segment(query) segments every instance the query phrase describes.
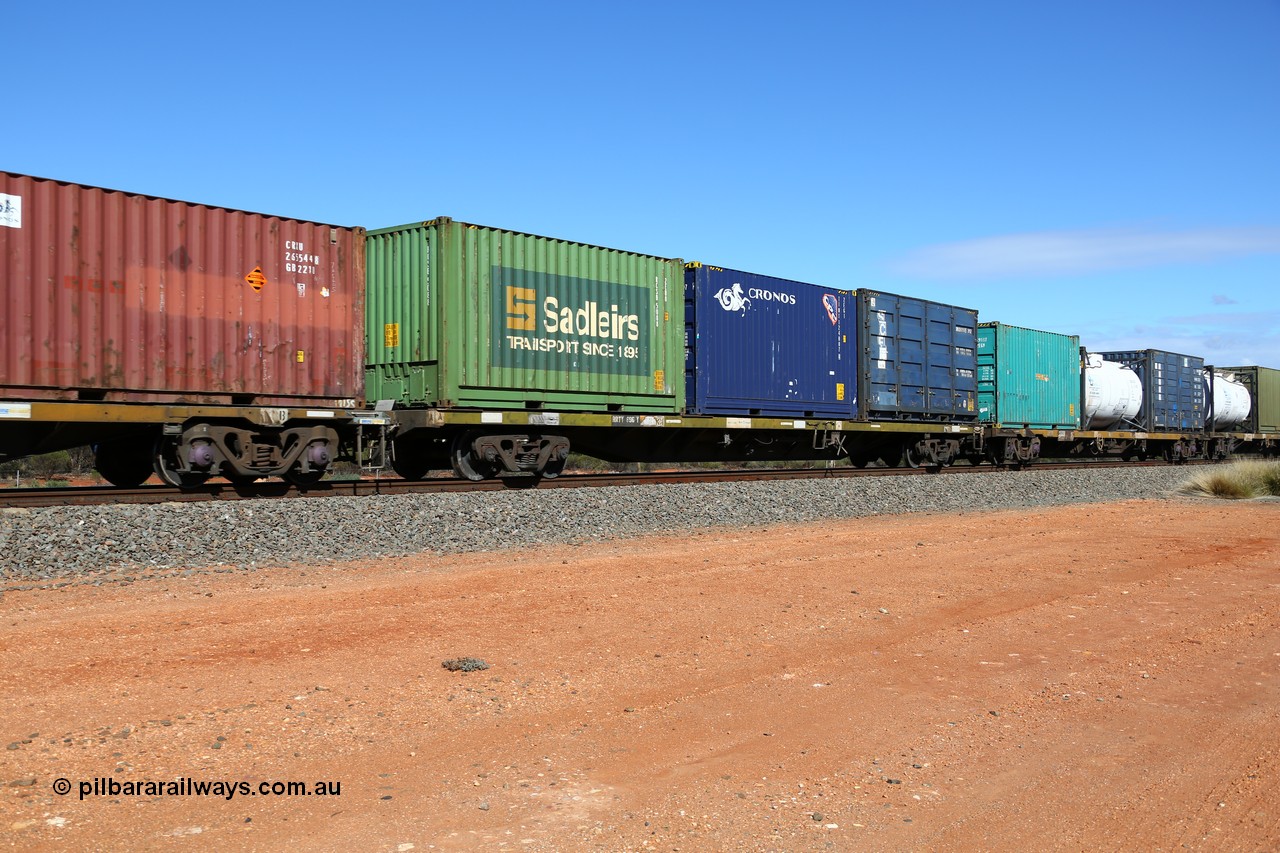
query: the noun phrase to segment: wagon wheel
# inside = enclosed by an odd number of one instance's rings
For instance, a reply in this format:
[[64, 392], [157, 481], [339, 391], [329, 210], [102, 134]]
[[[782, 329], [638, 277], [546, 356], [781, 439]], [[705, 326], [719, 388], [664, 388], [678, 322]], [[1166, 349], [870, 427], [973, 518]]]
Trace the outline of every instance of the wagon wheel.
[[393, 442], [390, 465], [397, 475], [406, 480], [415, 481], [423, 479], [432, 466], [432, 459], [429, 454], [424, 451], [418, 443], [403, 439], [398, 439]]
[[562, 472], [566, 464], [567, 458], [553, 458], [548, 460], [545, 466], [537, 475], [541, 478], [552, 479], [558, 477]]
[[910, 468], [918, 468], [928, 463], [928, 460], [924, 458], [921, 454], [917, 452], [914, 446], [909, 445], [903, 449], [902, 458], [902, 464]]
[[179, 470], [177, 459], [178, 443], [171, 437], [161, 436], [156, 442], [153, 458], [153, 470], [165, 484], [182, 489], [194, 489], [205, 483], [209, 478], [212, 472], [186, 472]]
[[864, 468], [876, 458], [873, 454], [869, 455], [864, 451], [858, 451], [849, 453], [848, 459], [851, 466], [857, 468]]
[[480, 481], [493, 477], [496, 473], [496, 467], [491, 463], [481, 458], [477, 457], [472, 448], [473, 435], [465, 434], [458, 436], [454, 441], [450, 457], [453, 469], [456, 475], [461, 478], [473, 481]]
[[153, 461], [146, 442], [134, 439], [103, 442], [94, 447], [95, 457], [95, 468], [103, 478], [113, 485], [122, 488], [131, 488], [139, 486], [147, 480], [153, 472]]

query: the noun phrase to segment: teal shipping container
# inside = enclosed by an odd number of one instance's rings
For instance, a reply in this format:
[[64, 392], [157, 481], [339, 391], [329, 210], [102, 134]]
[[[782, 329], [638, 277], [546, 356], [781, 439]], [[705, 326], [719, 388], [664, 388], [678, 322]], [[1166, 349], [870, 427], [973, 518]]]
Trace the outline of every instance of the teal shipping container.
[[367, 232], [367, 400], [392, 402], [398, 407], [445, 407], [672, 413], [684, 406], [684, 273], [681, 261], [441, 219]]
[[1080, 424], [1081, 371], [1079, 337], [1031, 329], [1000, 323], [979, 323], [977, 332], [978, 396], [979, 421], [1010, 429], [1077, 429]]

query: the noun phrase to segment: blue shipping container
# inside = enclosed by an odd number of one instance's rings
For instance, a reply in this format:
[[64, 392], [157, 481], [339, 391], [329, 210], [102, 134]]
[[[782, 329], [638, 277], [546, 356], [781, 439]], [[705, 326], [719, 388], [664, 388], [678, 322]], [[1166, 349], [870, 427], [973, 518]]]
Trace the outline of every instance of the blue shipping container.
[[868, 420], [889, 419], [893, 420], [971, 422], [976, 420], [976, 339], [977, 311], [934, 302], [875, 291], [859, 290], [856, 297], [859, 416]]
[[1202, 374], [1204, 363], [1203, 358], [1152, 349], [1137, 351], [1099, 352], [1104, 360], [1122, 363], [1137, 373], [1143, 389], [1143, 404], [1138, 416], [1139, 427], [1145, 431], [1180, 430], [1200, 430], [1204, 427], [1206, 407]]
[[685, 267], [686, 342], [686, 406], [689, 413], [803, 418], [810, 417], [852, 419], [855, 414], [852, 298], [847, 291], [693, 263]]

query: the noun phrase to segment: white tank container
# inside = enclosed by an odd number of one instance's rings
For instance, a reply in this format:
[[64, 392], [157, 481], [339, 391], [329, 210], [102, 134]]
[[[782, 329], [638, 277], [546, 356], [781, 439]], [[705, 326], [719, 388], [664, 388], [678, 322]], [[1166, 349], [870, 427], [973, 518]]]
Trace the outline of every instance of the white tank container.
[[1250, 395], [1246, 387], [1231, 374], [1215, 371], [1211, 383], [1210, 372], [1206, 370], [1203, 374], [1206, 391], [1206, 399], [1210, 397], [1209, 388], [1212, 383], [1213, 418], [1212, 429], [1219, 430], [1239, 425], [1249, 416], [1251, 409]]
[[1107, 429], [1119, 423], [1136, 418], [1141, 408], [1143, 394], [1141, 382], [1135, 371], [1117, 362], [1107, 361], [1100, 355], [1089, 353], [1085, 368], [1084, 411], [1084, 429]]

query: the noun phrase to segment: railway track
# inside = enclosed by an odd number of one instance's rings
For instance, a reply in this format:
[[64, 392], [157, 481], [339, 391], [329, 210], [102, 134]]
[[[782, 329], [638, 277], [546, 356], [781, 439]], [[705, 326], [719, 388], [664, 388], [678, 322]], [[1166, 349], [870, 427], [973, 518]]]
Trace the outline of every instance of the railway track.
[[[986, 465], [976, 466], [963, 465], [949, 468], [832, 468], [758, 469], [591, 474], [568, 474], [552, 479], [517, 478], [474, 482], [450, 476], [409, 482], [395, 477], [324, 481], [302, 489], [277, 480], [244, 485], [216, 482], [186, 491], [161, 484], [125, 489], [109, 486], [39, 487], [0, 489], [0, 508], [21, 508], [218, 501], [252, 499], [387, 495], [450, 492], [498, 491], [510, 488], [573, 488], [680, 483], [700, 483], [899, 476], [978, 475], [1010, 471], [1010, 467]], [[1104, 460], [1064, 462], [1037, 462], [1023, 470], [1035, 471], [1108, 468], [1164, 467], [1170, 464], [1162, 461], [1130, 462]], [[1213, 464], [1206, 459], [1178, 464], [1183, 465]]]

